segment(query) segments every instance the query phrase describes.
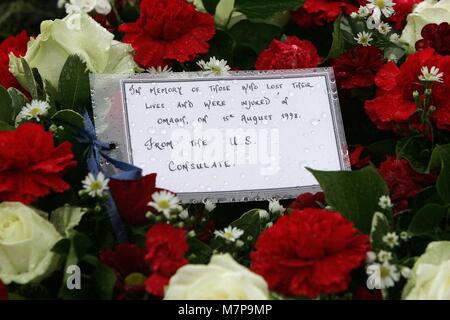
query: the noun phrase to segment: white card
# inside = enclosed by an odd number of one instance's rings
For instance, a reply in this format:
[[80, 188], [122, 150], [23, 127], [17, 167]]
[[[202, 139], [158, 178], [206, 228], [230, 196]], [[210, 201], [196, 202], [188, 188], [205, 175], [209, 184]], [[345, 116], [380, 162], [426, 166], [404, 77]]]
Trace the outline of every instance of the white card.
[[185, 202], [196, 202], [208, 199], [224, 202], [292, 198], [302, 192], [319, 190], [318, 183], [305, 167], [323, 170], [349, 170], [348, 156], [332, 69], [323, 69], [264, 72], [236, 72], [224, 77], [212, 77], [198, 73], [176, 73], [157, 77], [148, 75], [131, 76], [122, 78], [98, 75], [92, 77], [95, 119], [99, 140], [117, 144], [118, 148], [111, 156], [127, 161], [143, 169], [144, 174], [157, 172], [157, 186], [175, 192]]

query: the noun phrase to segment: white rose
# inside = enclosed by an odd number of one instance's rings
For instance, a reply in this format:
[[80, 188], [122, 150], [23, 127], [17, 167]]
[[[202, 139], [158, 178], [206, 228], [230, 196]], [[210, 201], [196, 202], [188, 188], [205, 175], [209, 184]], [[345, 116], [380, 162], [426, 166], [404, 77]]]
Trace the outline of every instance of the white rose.
[[58, 256], [50, 250], [62, 237], [51, 223], [45, 218], [46, 214], [36, 210], [17, 202], [4, 202], [0, 204], [0, 279], [6, 284], [13, 282], [23, 284], [43, 278], [55, 269]]
[[418, 40], [422, 39], [421, 32], [425, 25], [434, 23], [439, 24], [443, 22], [450, 22], [450, 0], [425, 0], [417, 5], [411, 14], [408, 15], [407, 20], [407, 24], [403, 31], [400, 41], [407, 43], [411, 52], [415, 52], [415, 44]]
[[450, 300], [450, 241], [443, 241], [439, 242], [433, 242], [429, 244], [425, 252], [416, 262], [412, 271], [411, 277], [405, 287], [402, 296], [404, 300]]
[[264, 279], [238, 263], [228, 254], [224, 255], [214, 255], [208, 265], [187, 265], [179, 269], [176, 274], [172, 277], [168, 286], [165, 292], [164, 300], [269, 300], [269, 294], [268, 286]]
[[[86, 64], [89, 70], [94, 73], [133, 73], [137, 67], [133, 59], [133, 50], [131, 46], [114, 40], [114, 35], [109, 32], [84, 12], [70, 15], [61, 20], [60, 19], [44, 21], [41, 25], [41, 34], [35, 39], [29, 40], [27, 53], [24, 58], [32, 68], [37, 68], [42, 77], [47, 80], [57, 89], [61, 71], [65, 62], [70, 55], [76, 54], [81, 57]], [[26, 80], [24, 72], [19, 59], [10, 54], [10, 70], [22, 85], [26, 88]]]

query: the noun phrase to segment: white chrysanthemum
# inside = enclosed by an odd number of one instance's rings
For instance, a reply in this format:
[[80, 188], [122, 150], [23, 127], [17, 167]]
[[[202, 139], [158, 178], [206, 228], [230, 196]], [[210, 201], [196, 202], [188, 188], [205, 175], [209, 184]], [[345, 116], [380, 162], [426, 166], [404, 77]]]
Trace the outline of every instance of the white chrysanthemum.
[[387, 35], [392, 29], [390, 25], [388, 23], [382, 22], [378, 25], [377, 30], [378, 32], [383, 35]]
[[148, 205], [156, 209], [157, 211], [162, 213], [168, 219], [170, 218], [171, 214], [171, 212], [177, 209], [179, 209], [179, 201], [178, 197], [171, 193], [167, 191], [159, 191], [161, 192], [156, 192], [152, 194], [152, 200], [154, 201], [149, 202]]
[[422, 67], [421, 72], [422, 73], [419, 77], [419, 80], [429, 82], [437, 82], [442, 83], [443, 79], [444, 73], [440, 72], [440, 69], [433, 66], [432, 66], [430, 70], [427, 66]]
[[109, 0], [71, 0], [65, 4], [66, 13], [69, 14], [84, 12], [88, 13], [94, 10], [98, 13], [102, 15], [107, 15], [111, 12], [112, 8]]
[[385, 196], [381, 196], [379, 199], [378, 205], [383, 209], [389, 209], [393, 207], [390, 197], [383, 195]]
[[384, 250], [380, 250], [378, 253], [378, 260], [383, 263], [386, 262], [390, 262], [388, 261], [392, 260], [392, 253]]
[[155, 67], [151, 67], [148, 69], [147, 70], [150, 74], [157, 75], [167, 75], [171, 73], [172, 73], [172, 68], [166, 65], [167, 66], [161, 67], [162, 66]]
[[392, 0], [368, 0], [368, 4], [366, 5], [371, 14], [371, 15], [368, 20], [368, 25], [372, 25], [376, 27], [381, 21], [382, 16], [384, 15], [384, 17], [388, 18], [394, 14], [395, 12], [394, 8], [395, 4]]
[[212, 201], [208, 199], [203, 202], [205, 207], [205, 209], [207, 212], [211, 212], [212, 211], [216, 208], [216, 203], [215, 203]]
[[215, 231], [214, 233], [216, 237], [220, 237], [232, 242], [234, 242], [240, 238], [244, 233], [244, 231], [236, 227], [234, 227], [228, 226], [230, 227], [226, 227], [223, 231]]
[[396, 284], [394, 283], [400, 280], [400, 275], [395, 265], [392, 265], [387, 262], [381, 264], [376, 263], [368, 266], [366, 272], [369, 277], [368, 278], [366, 284], [369, 289], [384, 289], [392, 287]]
[[364, 18], [368, 17], [370, 15], [370, 11], [368, 7], [366, 6], [360, 6], [357, 12], [357, 13], [359, 17]]
[[272, 213], [283, 213], [285, 212], [285, 208], [280, 204], [278, 200], [277, 200], [271, 199], [273, 200], [269, 200], [269, 211]]
[[369, 46], [371, 46], [370, 42], [373, 41], [372, 34], [372, 33], [364, 31], [361, 32], [360, 31], [354, 39], [357, 41], [358, 45], [359, 44], [366, 47]]
[[16, 125], [20, 123], [23, 120], [35, 120], [39, 122], [41, 117], [43, 117], [47, 115], [50, 108], [50, 106], [47, 102], [43, 101], [36, 100], [32, 100], [31, 102], [26, 104], [18, 114], [16, 118]]
[[399, 236], [394, 232], [390, 232], [383, 236], [382, 241], [387, 244], [390, 248], [394, 248], [394, 247], [399, 245]]
[[394, 43], [395, 44], [399, 44], [400, 42], [400, 38], [399, 34], [395, 33], [392, 33], [389, 38], [390, 42]]
[[96, 177], [91, 173], [90, 172], [82, 182], [83, 186], [83, 191], [93, 198], [98, 196], [99, 197], [103, 196], [105, 191], [109, 189], [108, 185], [109, 181], [109, 179], [104, 177], [103, 173], [100, 172]]
[[223, 75], [227, 75], [231, 69], [228, 65], [226, 60], [219, 60], [212, 56], [208, 62], [206, 62], [203, 60], [198, 61], [197, 63], [203, 71], [207, 72], [208, 74], [218, 76]]

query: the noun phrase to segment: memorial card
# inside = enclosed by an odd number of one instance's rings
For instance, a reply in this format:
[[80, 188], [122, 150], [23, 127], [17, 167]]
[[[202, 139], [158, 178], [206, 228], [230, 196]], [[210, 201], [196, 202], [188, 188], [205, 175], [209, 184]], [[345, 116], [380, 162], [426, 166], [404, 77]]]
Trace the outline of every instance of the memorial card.
[[312, 192], [320, 190], [317, 181], [306, 168], [310, 167], [320, 170], [349, 170], [348, 156], [333, 71], [328, 68], [262, 72], [234, 72], [227, 76], [213, 77], [203, 73], [177, 73], [158, 75], [111, 76], [93, 75], [90, 82], [93, 87], [94, 117], [98, 139], [117, 145], [111, 156], [142, 168], [145, 174], [157, 172], [157, 185], [177, 193], [182, 202], [197, 202], [208, 199], [220, 202], [246, 201], [293, 198], [302, 192]]

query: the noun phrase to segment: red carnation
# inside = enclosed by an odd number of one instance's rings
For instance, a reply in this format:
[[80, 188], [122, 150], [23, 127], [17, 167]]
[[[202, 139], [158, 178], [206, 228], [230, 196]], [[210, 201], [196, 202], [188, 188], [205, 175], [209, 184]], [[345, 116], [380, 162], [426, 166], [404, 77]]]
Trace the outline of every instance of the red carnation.
[[0, 279], [0, 301], [4, 300], [8, 300], [8, 292], [6, 287]]
[[188, 263], [188, 260], [184, 257], [188, 250], [189, 249], [186, 240], [186, 236], [184, 230], [172, 226], [168, 224], [158, 224], [150, 228], [146, 236], [146, 244], [148, 252], [145, 258], [147, 262], [151, 267], [153, 272], [151, 276], [145, 281], [146, 290], [151, 294], [162, 297], [164, 294], [164, 287], [168, 284], [171, 277], [179, 268]]
[[289, 36], [284, 42], [274, 39], [271, 43], [268, 49], [261, 52], [256, 63], [256, 70], [263, 70], [286, 69], [309, 68], [317, 67], [321, 60], [318, 55], [316, 47], [308, 40], [301, 40], [294, 36]]
[[141, 179], [128, 181], [111, 179], [109, 183], [109, 187], [122, 218], [126, 223], [135, 226], [142, 226], [149, 222], [145, 215], [150, 209], [148, 205], [154, 192], [160, 191], [163, 189], [156, 188], [156, 174], [151, 174], [143, 177]]
[[270, 288], [287, 296], [303, 296], [313, 298], [323, 294], [329, 294], [338, 293], [347, 289], [351, 279], [350, 272], [363, 264], [366, 257], [366, 252], [370, 249], [368, 235], [360, 235], [351, 222], [344, 218], [341, 214], [321, 209], [294, 210], [291, 215], [282, 216], [273, 226], [262, 233], [256, 243], [256, 251], [251, 253], [251, 266], [252, 270], [262, 275], [268, 283]]
[[126, 23], [121, 25], [119, 30], [125, 33], [123, 41], [132, 45], [136, 51], [135, 60], [145, 68], [151, 67], [164, 66], [169, 64], [174, 60], [181, 63], [195, 59], [199, 54], [206, 53], [209, 49], [208, 41], [215, 35], [215, 28], [213, 18], [207, 13], [198, 12], [195, 8], [193, 4], [188, 3], [184, 0], [143, 0], [140, 6], [141, 10], [139, 19], [134, 23]]
[[104, 251], [100, 254], [100, 258], [103, 263], [111, 268], [115, 271], [117, 280], [116, 281], [116, 287], [120, 292], [117, 298], [120, 299], [130, 298], [145, 292], [144, 280], [150, 272], [150, 270], [144, 258], [147, 251], [133, 244], [119, 244], [115, 249], [115, 251], [109, 250]]
[[320, 208], [324, 207], [322, 206], [325, 202], [325, 197], [323, 192], [319, 192], [315, 194], [309, 193], [305, 193], [301, 194], [290, 204], [289, 209], [296, 210], [300, 210], [306, 208]]
[[63, 180], [62, 176], [67, 170], [76, 166], [70, 143], [66, 141], [55, 148], [53, 138], [51, 132], [46, 132], [42, 126], [34, 123], [26, 123], [21, 125], [14, 131], [0, 131], [0, 201], [17, 201], [28, 204], [41, 197], [47, 195], [52, 192], [63, 192], [69, 189], [70, 185]]
[[356, 145], [352, 152], [351, 152], [349, 157], [350, 159], [351, 166], [356, 169], [359, 169], [364, 167], [368, 165], [370, 161], [370, 156], [367, 156], [362, 158], [362, 155], [365, 149], [362, 145]]
[[435, 49], [438, 54], [445, 55], [450, 55], [450, 23], [445, 22], [438, 25], [436, 24], [429, 24], [424, 27], [421, 32], [423, 39], [416, 42], [415, 46], [417, 50], [422, 50], [427, 48], [431, 48]]
[[299, 26], [303, 28], [308, 28], [314, 26], [320, 26], [333, 21], [336, 20], [341, 13], [350, 14], [355, 11], [357, 11], [360, 5], [363, 5], [368, 1], [364, 0], [306, 0], [303, 5], [297, 11], [292, 14], [292, 17]]
[[381, 129], [386, 129], [395, 130], [398, 125], [411, 124], [418, 126], [420, 121], [412, 116], [416, 115], [417, 107], [413, 98], [413, 92], [417, 91], [422, 95], [424, 91], [424, 87], [419, 79], [422, 67], [426, 66], [430, 69], [434, 66], [444, 74], [442, 83], [435, 82], [432, 87], [432, 96], [431, 101], [432, 105], [436, 107], [436, 111], [431, 114], [431, 118], [439, 129], [450, 130], [450, 101], [448, 98], [448, 92], [450, 92], [450, 57], [436, 54], [433, 49], [426, 49], [409, 56], [405, 63], [398, 67], [394, 62], [389, 62], [382, 67], [374, 79], [378, 89], [376, 97], [372, 100], [366, 101], [365, 106], [366, 112], [374, 123]]
[[27, 45], [29, 38], [26, 31], [22, 31], [22, 32], [15, 36], [10, 36], [0, 43], [0, 86], [7, 88], [13, 87], [17, 88], [21, 88], [21, 87], [13, 75], [9, 72], [9, 54], [12, 53], [17, 57], [24, 56], [27, 50]]
[[336, 59], [334, 61], [333, 66], [337, 81], [340, 87], [344, 89], [351, 89], [363, 87], [368, 87], [374, 85], [374, 79], [376, 74], [383, 65], [384, 64], [383, 53], [379, 48], [372, 46], [367, 47], [359, 46], [348, 51]]
[[394, 15], [393, 15], [387, 20], [394, 23], [397, 30], [401, 30], [404, 28], [406, 21], [408, 15], [412, 12], [415, 5], [423, 1], [424, 0], [395, 0], [395, 8], [394, 6], [395, 11]]
[[427, 186], [435, 182], [436, 178], [436, 174], [419, 174], [412, 169], [407, 160], [399, 159], [393, 156], [389, 156], [379, 167], [378, 171], [386, 182], [390, 191], [390, 196], [392, 200], [396, 205], [397, 211], [407, 207], [407, 199], [414, 197], [419, 193]]

